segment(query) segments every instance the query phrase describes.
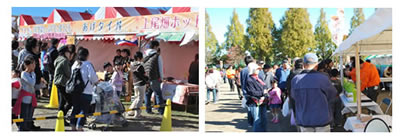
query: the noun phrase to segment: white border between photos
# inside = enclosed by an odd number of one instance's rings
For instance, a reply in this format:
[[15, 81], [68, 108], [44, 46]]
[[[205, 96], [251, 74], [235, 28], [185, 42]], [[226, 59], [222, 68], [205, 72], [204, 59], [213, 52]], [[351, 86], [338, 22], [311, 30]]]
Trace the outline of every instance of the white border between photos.
[[[9, 55], [11, 43], [10, 44], [11, 7], [97, 7], [101, 6], [142, 7], [171, 7], [188, 6], [200, 8], [200, 25], [199, 29], [200, 39], [199, 45], [200, 67], [200, 86], [199, 93], [205, 93], [204, 78], [205, 55], [204, 30], [204, 8], [234, 8], [254, 7], [277, 8], [297, 7], [314, 8], [336, 8], [340, 7], [347, 8], [363, 7], [368, 8], [393, 8], [393, 25], [399, 25], [399, 4], [394, 0], [251, 0], [253, 1], [245, 0], [143, 0], [141, 1], [135, 0], [38, 0], [34, 1], [30, 0], [14, 0], [1, 3], [0, 11], [1, 19], [4, 19], [0, 27], [2, 32], [1, 36], [2, 48], [0, 52], [0, 66], [6, 66], [0, 69], [1, 78], [6, 80], [0, 80], [0, 85], [4, 92], [0, 102], [1, 106], [0, 111], [7, 113], [2, 113], [1, 117], [0, 130], [1, 136], [6, 136], [6, 139], [47, 139], [51, 140], [58, 139], [74, 139], [78, 138], [89, 139], [156, 139], [162, 140], [167, 139], [186, 139], [184, 140], [200, 139], [293, 139], [367, 139], [394, 138], [398, 132], [399, 121], [394, 118], [393, 125], [393, 132], [389, 134], [373, 133], [375, 134], [353, 133], [322, 133], [318, 134], [304, 133], [236, 133], [229, 132], [223, 133], [205, 133], [205, 107], [204, 102], [205, 98], [204, 94], [200, 94], [199, 101], [199, 132], [174, 132], [170, 133], [160, 132], [99, 132], [73, 133], [63, 133], [43, 132], [27, 133], [11, 132], [9, 109], [11, 89], [9, 88], [10, 70], [10, 65], [11, 59]], [[398, 85], [400, 75], [399, 71], [394, 71], [393, 78], [393, 84]], [[398, 31], [399, 26], [393, 26], [393, 39], [400, 38]], [[400, 62], [400, 57], [395, 54], [393, 60], [394, 70]], [[395, 105], [399, 100], [397, 95], [393, 94]], [[393, 47], [393, 52], [400, 52], [400, 47]], [[400, 87], [394, 86], [392, 92], [400, 91]], [[393, 116], [397, 116], [398, 110], [394, 106]], [[396, 39], [392, 46], [400, 46]]]

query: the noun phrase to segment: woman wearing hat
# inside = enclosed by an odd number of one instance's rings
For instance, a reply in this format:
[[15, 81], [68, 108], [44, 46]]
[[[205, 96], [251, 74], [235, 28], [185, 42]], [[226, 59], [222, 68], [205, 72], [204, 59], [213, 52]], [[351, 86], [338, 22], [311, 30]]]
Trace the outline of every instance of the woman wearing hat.
[[[70, 57], [70, 53], [67, 46], [65, 45], [66, 46], [62, 46], [57, 49], [59, 55], [54, 62], [55, 67], [54, 82], [58, 90], [58, 95], [60, 103], [58, 109], [62, 111], [65, 115], [67, 113], [70, 108], [71, 110], [72, 104], [72, 99], [69, 94], [67, 94], [65, 89], [67, 81], [70, 79], [71, 71], [70, 62], [71, 58]], [[68, 126], [67, 122], [64, 123]]]

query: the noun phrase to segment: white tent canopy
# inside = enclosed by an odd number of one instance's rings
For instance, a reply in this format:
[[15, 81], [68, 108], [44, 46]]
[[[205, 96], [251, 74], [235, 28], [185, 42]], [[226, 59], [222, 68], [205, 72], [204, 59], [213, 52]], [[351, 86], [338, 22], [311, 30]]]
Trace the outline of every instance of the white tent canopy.
[[360, 47], [360, 55], [365, 55], [388, 54], [392, 54], [392, 8], [382, 8], [381, 9], [377, 9], [375, 13], [367, 20], [355, 29], [349, 37], [335, 50], [334, 55], [346, 55], [355, 56], [355, 46], [354, 46], [357, 42]]

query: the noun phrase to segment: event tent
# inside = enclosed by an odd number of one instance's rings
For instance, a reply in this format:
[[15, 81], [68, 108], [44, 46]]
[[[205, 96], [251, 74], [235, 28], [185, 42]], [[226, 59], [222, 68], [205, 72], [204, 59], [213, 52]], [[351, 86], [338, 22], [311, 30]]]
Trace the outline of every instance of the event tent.
[[19, 17], [18, 21], [19, 19], [19, 21], [18, 25], [21, 26], [30, 25], [39, 24], [43, 24], [47, 19], [47, 17], [44, 17], [34, 16], [21, 14]]
[[56, 23], [66, 22], [75, 21], [88, 20], [93, 16], [89, 13], [77, 12], [69, 11], [58, 9], [54, 9], [45, 22], [45, 24]]
[[[44, 24], [36, 25], [20, 26], [19, 37], [22, 38], [33, 36], [42, 40], [53, 38], [67, 39], [65, 42], [72, 42], [78, 47], [82, 46], [89, 49], [91, 55], [89, 60], [93, 62], [96, 71], [103, 71], [103, 66], [104, 62], [112, 62], [115, 55], [115, 50], [127, 48], [131, 50], [131, 57], [140, 47], [122, 46], [117, 46], [115, 43], [116, 40], [126, 40], [130, 41], [139, 40], [139, 46], [146, 47], [146, 42], [153, 40], [160, 40], [161, 49], [164, 66], [164, 77], [172, 77], [183, 80], [187, 79], [189, 66], [194, 59], [196, 53], [198, 53], [198, 12], [190, 12], [167, 14], [160, 14], [140, 16], [132, 16], [117, 18], [82, 20], [80, 19], [91, 19], [89, 18], [66, 18], [68, 13], [69, 17], [72, 15], [86, 15], [82, 13], [69, 14], [73, 12], [67, 12], [63, 10], [55, 9]], [[123, 8], [126, 10], [136, 10], [139, 8]], [[115, 12], [117, 8], [113, 8], [114, 9], [107, 12]], [[100, 11], [95, 13], [99, 16]], [[104, 10], [107, 8], [99, 8]], [[133, 13], [132, 11], [126, 13]]]
[[164, 14], [166, 11], [153, 8], [137, 7], [100, 7], [97, 11], [92, 17], [91, 19], [94, 20], [102, 19], [115, 18], [127, 17], [134, 16], [154, 15], [159, 14]]
[[192, 12], [199, 12], [199, 9], [198, 8], [188, 7], [173, 7], [169, 9], [166, 13], [167, 14], [177, 13]]
[[[360, 86], [361, 88], [360, 79], [360, 69], [359, 58], [360, 55], [367, 55], [388, 54], [392, 54], [392, 8], [381, 8], [376, 10], [374, 14], [367, 20], [356, 28], [354, 30], [350, 36], [335, 50], [334, 55], [338, 55], [341, 56], [341, 60], [345, 55], [355, 56], [356, 60], [356, 77], [357, 99], [357, 104], [358, 108], [357, 115], [360, 120], [361, 114], [361, 95]], [[343, 68], [340, 69], [343, 71]], [[342, 79], [343, 81], [343, 74]]]
[[393, 53], [392, 52], [392, 8], [383, 8], [381, 9], [377, 9], [374, 15], [373, 15], [367, 20], [362, 24], [356, 28], [354, 30], [350, 36], [335, 50], [334, 55], [347, 55], [354, 56], [355, 52], [356, 44], [360, 45], [360, 55], [368, 55], [389, 54]]

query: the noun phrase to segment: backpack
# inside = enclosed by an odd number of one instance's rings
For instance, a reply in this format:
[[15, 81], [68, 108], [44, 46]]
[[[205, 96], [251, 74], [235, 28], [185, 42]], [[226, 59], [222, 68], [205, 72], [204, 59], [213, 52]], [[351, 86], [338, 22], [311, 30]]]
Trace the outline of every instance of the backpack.
[[43, 58], [43, 62], [42, 62], [44, 66], [48, 66], [46, 65], [51, 64], [53, 63], [53, 61], [51, 57], [51, 53], [56, 50], [52, 47], [50, 48], [49, 49], [44, 55]]
[[81, 71], [80, 73], [81, 68], [80, 67], [73, 69], [70, 79], [67, 81], [66, 86], [66, 93], [73, 94], [79, 94], [83, 93], [83, 92], [87, 85], [89, 81], [90, 80], [88, 80], [85, 85], [84, 82], [82, 78]]

